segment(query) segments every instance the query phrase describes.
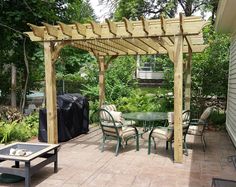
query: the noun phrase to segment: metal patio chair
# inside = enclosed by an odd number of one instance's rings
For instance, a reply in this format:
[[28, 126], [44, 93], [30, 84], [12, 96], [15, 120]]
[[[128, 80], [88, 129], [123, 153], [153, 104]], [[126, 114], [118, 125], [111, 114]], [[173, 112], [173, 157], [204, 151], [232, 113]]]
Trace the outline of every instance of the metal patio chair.
[[234, 180], [225, 179], [217, 178], [212, 178], [212, 183], [211, 187], [236, 187], [236, 181]]
[[205, 130], [208, 125], [209, 118], [212, 111], [214, 107], [209, 107], [204, 110], [204, 111], [201, 115], [199, 119], [191, 119], [190, 124], [188, 131], [188, 135], [192, 135], [199, 136], [201, 137], [201, 141], [203, 145], [203, 151], [205, 152], [206, 147], [205, 134]]
[[123, 146], [127, 145], [128, 140], [135, 138], [136, 140], [136, 151], [140, 150], [139, 149], [139, 136], [137, 128], [133, 125], [129, 124], [128, 125], [124, 125], [124, 121], [121, 117], [121, 112], [113, 111], [109, 111], [103, 108], [99, 110], [99, 123], [102, 130], [103, 135], [102, 146], [102, 152], [104, 151], [104, 147], [106, 139], [107, 140], [115, 140], [117, 141], [115, 153], [116, 157], [118, 154], [120, 145], [124, 145]]
[[[155, 150], [156, 148], [156, 144], [155, 139], [161, 140], [165, 140], [166, 142], [166, 151], [168, 148], [168, 144], [170, 144], [170, 146], [173, 156], [173, 152], [172, 145], [174, 141], [174, 130], [173, 121], [169, 119], [170, 116], [168, 112], [168, 119], [169, 125], [170, 126], [164, 127], [159, 127], [153, 128], [149, 135], [148, 144], [148, 154], [150, 154], [151, 148], [151, 141], [153, 138], [154, 146]], [[188, 155], [188, 153], [186, 141], [186, 134], [187, 134], [190, 122], [190, 112], [191, 111], [187, 110], [182, 113], [183, 137], [183, 142], [184, 146], [185, 154]], [[173, 115], [171, 118], [173, 119]]]

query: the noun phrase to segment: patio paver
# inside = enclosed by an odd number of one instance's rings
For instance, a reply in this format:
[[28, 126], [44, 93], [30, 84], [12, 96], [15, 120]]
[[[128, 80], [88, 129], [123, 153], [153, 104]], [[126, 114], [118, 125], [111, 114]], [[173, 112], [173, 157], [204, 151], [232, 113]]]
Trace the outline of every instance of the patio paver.
[[[203, 152], [199, 137], [188, 136], [187, 139], [189, 150], [189, 156], [184, 156], [183, 164], [173, 163], [170, 150], [165, 151], [165, 142], [158, 142], [156, 155], [154, 148], [149, 156], [147, 153], [147, 134], [144, 139], [140, 139], [140, 151], [135, 151], [135, 141], [131, 140], [125, 149], [121, 149], [119, 155], [115, 158], [115, 142], [107, 142], [104, 152], [100, 152], [101, 130], [96, 127], [91, 127], [89, 133], [78, 137], [70, 141], [62, 143], [59, 153], [59, 169], [58, 173], [54, 174], [52, 164], [42, 169], [32, 177], [32, 186], [52, 187], [56, 187], [60, 186], [65, 187], [103, 187], [107, 187], [111, 186], [116, 187], [177, 187], [183, 187], [187, 186], [194, 187], [207, 187], [211, 185], [212, 177], [216, 177], [230, 179], [236, 179], [236, 171], [232, 163], [227, 162], [227, 157], [236, 153], [235, 149], [230, 140], [226, 132], [220, 132], [208, 131], [206, 135], [207, 148], [205, 153]], [[0, 184], [0, 186], [9, 186], [13, 187], [24, 186], [24, 182], [13, 184]]]

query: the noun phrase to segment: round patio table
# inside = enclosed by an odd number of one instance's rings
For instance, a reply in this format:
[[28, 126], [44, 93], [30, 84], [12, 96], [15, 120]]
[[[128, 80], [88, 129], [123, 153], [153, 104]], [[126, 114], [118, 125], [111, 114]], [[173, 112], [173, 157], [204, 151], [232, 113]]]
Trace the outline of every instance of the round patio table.
[[143, 122], [143, 126], [144, 132], [148, 131], [149, 130], [153, 127], [154, 122], [158, 122], [156, 125], [158, 126], [160, 124], [159, 122], [166, 122], [168, 120], [167, 113], [165, 112], [134, 112], [130, 113], [126, 113], [122, 114], [123, 118], [129, 120], [139, 121]]
[[161, 121], [169, 119], [167, 117], [167, 113], [165, 112], [133, 112], [131, 113], [124, 113], [122, 116], [126, 119], [137, 121], [143, 121], [147, 122], [152, 121]]

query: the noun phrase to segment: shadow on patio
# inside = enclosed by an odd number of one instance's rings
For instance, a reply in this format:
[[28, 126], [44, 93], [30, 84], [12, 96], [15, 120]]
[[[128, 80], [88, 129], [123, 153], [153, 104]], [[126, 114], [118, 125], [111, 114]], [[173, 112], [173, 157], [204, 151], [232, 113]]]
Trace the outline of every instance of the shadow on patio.
[[[208, 131], [206, 135], [207, 149], [205, 153], [203, 153], [199, 137], [188, 136], [187, 139], [189, 150], [189, 156], [184, 156], [183, 164], [173, 163], [170, 149], [165, 151], [165, 142], [159, 142], [157, 145], [157, 155], [153, 148], [150, 155], [147, 154], [147, 136], [144, 135], [144, 139], [140, 139], [140, 151], [135, 152], [135, 140], [130, 140], [127, 147], [121, 150], [119, 155], [115, 158], [115, 141], [108, 142], [103, 153], [99, 150], [101, 139], [101, 130], [96, 127], [92, 127], [87, 135], [82, 135], [70, 141], [61, 144], [61, 148], [59, 152], [59, 172], [53, 175], [53, 166], [45, 167], [32, 177], [32, 186], [51, 186], [76, 187], [81, 186], [88, 187], [93, 186], [100, 187], [104, 186], [141, 187], [155, 187], [159, 186], [182, 187], [186, 186], [195, 187], [206, 187], [211, 185], [212, 177], [218, 177], [232, 179], [236, 179], [236, 172], [232, 163], [227, 162], [227, 156], [236, 154], [236, 152], [228, 136], [225, 132], [218, 132]], [[24, 182], [9, 185], [0, 184], [2, 186], [24, 186]]]

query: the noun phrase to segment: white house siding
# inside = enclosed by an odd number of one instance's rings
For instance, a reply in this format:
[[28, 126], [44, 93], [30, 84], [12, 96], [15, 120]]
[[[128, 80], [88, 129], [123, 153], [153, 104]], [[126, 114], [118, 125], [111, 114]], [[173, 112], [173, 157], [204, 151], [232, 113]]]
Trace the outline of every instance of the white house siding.
[[232, 40], [230, 48], [230, 56], [229, 69], [228, 88], [227, 109], [226, 124], [226, 128], [235, 146], [236, 146], [236, 37], [232, 39]]

